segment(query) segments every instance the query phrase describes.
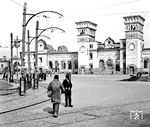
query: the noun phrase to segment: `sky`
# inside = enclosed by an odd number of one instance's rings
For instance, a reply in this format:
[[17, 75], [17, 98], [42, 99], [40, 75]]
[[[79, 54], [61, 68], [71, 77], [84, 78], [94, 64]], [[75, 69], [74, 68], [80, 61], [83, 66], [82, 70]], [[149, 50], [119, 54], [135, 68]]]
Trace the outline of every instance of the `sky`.
[[[115, 42], [119, 42], [119, 40], [125, 38], [125, 32], [124, 34], [125, 28], [123, 18], [124, 16], [137, 15], [142, 15], [145, 19], [144, 31], [144, 35], [145, 47], [150, 47], [150, 15], [149, 0], [25, 0], [27, 1], [21, 0], [3, 0], [0, 5], [0, 14], [1, 18], [0, 23], [0, 45], [5, 46], [10, 46], [10, 34], [12, 31], [14, 40], [17, 35], [20, 40], [22, 39], [22, 30], [23, 10], [23, 6], [25, 1], [27, 4], [27, 14], [34, 14], [43, 11], [54, 11], [59, 13], [63, 15], [63, 18], [59, 18], [59, 15], [55, 13], [45, 13], [31, 19], [27, 26], [27, 31], [29, 28], [31, 37], [35, 37], [35, 33], [36, 21], [39, 20], [39, 28], [44, 29], [50, 27], [57, 27], [66, 31], [63, 34], [60, 30], [56, 30], [52, 31], [51, 28], [42, 34], [51, 38], [49, 39], [44, 37], [40, 37], [43, 39], [49, 44], [53, 46], [56, 50], [58, 46], [63, 45], [67, 46], [69, 51], [77, 51], [78, 46], [77, 41], [77, 33], [76, 26], [75, 22], [82, 21], [91, 21], [97, 24], [96, 41], [104, 42], [110, 36]], [[32, 15], [26, 15], [27, 21]], [[34, 47], [34, 40], [33, 42], [31, 47]], [[47, 16], [49, 18], [44, 18], [43, 15]]]

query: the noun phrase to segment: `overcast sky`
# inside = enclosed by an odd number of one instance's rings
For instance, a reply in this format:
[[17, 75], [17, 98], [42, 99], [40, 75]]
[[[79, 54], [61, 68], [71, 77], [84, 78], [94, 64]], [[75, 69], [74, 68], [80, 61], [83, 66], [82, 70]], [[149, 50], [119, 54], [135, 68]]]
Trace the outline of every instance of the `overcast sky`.
[[[51, 39], [42, 38], [44, 39], [55, 48], [60, 45], [66, 45], [69, 51], [77, 51], [77, 32], [75, 22], [88, 20], [93, 22], [97, 24], [96, 39], [97, 41], [104, 42], [107, 37], [111, 37], [114, 41], [119, 42], [119, 39], [126, 37], [124, 32], [125, 28], [123, 20], [123, 16], [135, 15], [134, 14], [143, 16], [146, 20], [145, 19], [144, 34], [144, 39], [147, 47], [150, 42], [150, 37], [147, 35], [150, 35], [150, 13], [149, 0], [25, 0], [27, 1], [21, 0], [3, 0], [0, 5], [0, 13], [1, 17], [0, 24], [0, 45], [10, 45], [10, 33], [12, 32], [15, 39], [17, 35], [21, 40], [22, 36], [23, 5], [25, 1], [27, 4], [27, 13], [34, 14], [38, 12], [47, 10], [59, 12], [64, 15], [63, 19], [58, 18], [58, 15], [54, 14], [44, 14], [49, 17], [44, 19], [41, 15], [32, 19], [27, 26], [27, 29], [30, 29], [31, 37], [35, 36], [35, 23], [38, 19], [40, 23], [40, 28], [57, 27], [64, 29], [67, 32], [62, 33], [56, 29], [52, 34], [50, 30], [44, 33], [45, 35], [50, 37]], [[27, 21], [28, 19], [32, 16], [27, 16]]]

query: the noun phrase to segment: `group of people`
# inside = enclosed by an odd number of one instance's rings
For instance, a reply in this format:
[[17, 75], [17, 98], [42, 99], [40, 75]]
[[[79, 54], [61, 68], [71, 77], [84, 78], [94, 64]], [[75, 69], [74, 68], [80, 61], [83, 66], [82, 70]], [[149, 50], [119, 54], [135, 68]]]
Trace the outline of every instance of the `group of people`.
[[53, 108], [53, 117], [58, 117], [59, 107], [61, 100], [61, 94], [63, 94], [64, 92], [65, 96], [65, 107], [73, 107], [73, 105], [71, 103], [71, 88], [72, 90], [71, 76], [70, 74], [66, 74], [65, 78], [62, 83], [59, 80], [59, 75], [55, 75], [53, 81], [50, 82], [47, 88], [47, 91], [48, 95], [51, 99], [52, 104]]

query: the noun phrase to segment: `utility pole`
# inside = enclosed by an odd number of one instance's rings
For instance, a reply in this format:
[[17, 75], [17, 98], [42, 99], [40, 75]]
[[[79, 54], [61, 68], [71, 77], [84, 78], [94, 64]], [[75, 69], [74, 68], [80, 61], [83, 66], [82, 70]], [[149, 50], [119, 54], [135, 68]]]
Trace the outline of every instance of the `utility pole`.
[[39, 21], [37, 21], [36, 24], [36, 29], [35, 42], [35, 77], [34, 81], [35, 80], [33, 89], [34, 87], [35, 89], [35, 85], [37, 89], [38, 87], [38, 31], [39, 25]]
[[10, 65], [10, 75], [9, 80], [10, 82], [14, 82], [13, 77], [13, 34], [11, 32], [10, 36], [11, 40], [10, 39], [11, 43], [11, 47], [10, 45], [11, 54]]
[[28, 4], [24, 3], [23, 14], [23, 22], [22, 29], [23, 27], [22, 32], [22, 48], [21, 61], [21, 65], [24, 66], [24, 62], [25, 52], [25, 43], [26, 29], [26, 9], [27, 5]]
[[30, 77], [31, 75], [31, 69], [30, 71], [31, 67], [30, 56], [30, 36], [29, 29], [27, 33], [28, 33], [28, 43], [27, 41], [28, 49], [28, 71]]

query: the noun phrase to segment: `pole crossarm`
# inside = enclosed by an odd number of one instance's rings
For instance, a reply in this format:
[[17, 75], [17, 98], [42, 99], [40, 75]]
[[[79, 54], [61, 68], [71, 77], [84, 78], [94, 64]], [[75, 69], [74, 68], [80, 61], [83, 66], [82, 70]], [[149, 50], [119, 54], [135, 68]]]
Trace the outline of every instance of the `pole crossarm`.
[[[39, 34], [37, 38], [42, 37], [42, 36], [47, 38], [49, 39], [51, 38], [45, 35], [41, 35], [43, 32], [49, 29], [58, 29], [62, 31], [62, 32], [66, 32], [62, 29], [57, 27], [49, 27], [45, 29], [39, 29], [37, 30], [42, 30], [40, 34]], [[33, 39], [30, 40], [30, 42], [25, 42], [27, 43], [31, 44], [30, 43], [37, 37], [29, 37]]]
[[63, 31], [61, 32], [66, 32], [64, 30], [58, 27], [49, 27], [45, 29], [37, 29], [39, 30], [43, 30], [39, 33], [38, 37], [45, 31], [49, 29], [57, 29]]
[[24, 25], [24, 26], [28, 26], [27, 25], [32, 18], [42, 13], [44, 13], [48, 12], [57, 14], [61, 16], [60, 18], [64, 16], [63, 15], [57, 12], [53, 11], [42, 11], [40, 12], [39, 12], [35, 14], [23, 14], [26, 15], [32, 15]]
[[50, 41], [51, 39], [51, 38], [45, 35], [40, 35], [40, 37], [44, 37], [49, 39]]
[[[31, 43], [36, 37], [28, 37], [33, 39], [30, 40], [30, 42], [26, 42], [27, 45], [28, 43], [31, 44]], [[45, 35], [41, 35], [37, 37], [44, 37], [45, 37], [49, 39], [51, 39], [51, 38]]]

